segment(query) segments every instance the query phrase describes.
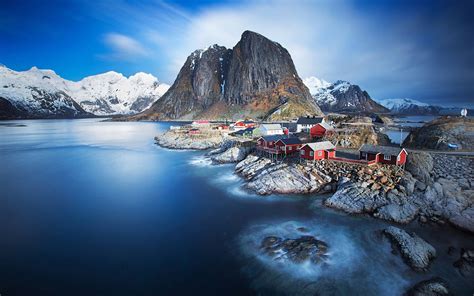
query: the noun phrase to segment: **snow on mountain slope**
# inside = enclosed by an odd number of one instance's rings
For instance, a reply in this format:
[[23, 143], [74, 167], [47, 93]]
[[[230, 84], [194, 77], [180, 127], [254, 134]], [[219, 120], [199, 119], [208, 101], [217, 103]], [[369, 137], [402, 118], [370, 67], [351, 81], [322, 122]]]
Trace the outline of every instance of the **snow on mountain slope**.
[[160, 82], [153, 75], [140, 72], [127, 78], [117, 72], [111, 72], [87, 77], [77, 82], [66, 80], [58, 76], [53, 70], [41, 70], [34, 67], [27, 71], [18, 72], [4, 67], [0, 67], [0, 97], [12, 104], [23, 117], [52, 117], [56, 115], [62, 117], [85, 115], [89, 112], [98, 115], [131, 114], [140, 112], [149, 107], [166, 92], [169, 86]]
[[86, 111], [99, 115], [120, 114], [131, 114], [140, 112], [148, 108], [168, 90], [169, 85], [161, 83], [153, 75], [140, 72], [127, 78], [119, 73], [111, 71], [103, 74], [87, 77], [78, 82], [70, 82], [70, 88], [72, 96]]
[[40, 118], [63, 117], [77, 117], [88, 115], [83, 109], [69, 94], [67, 82], [61, 78], [53, 70], [40, 70], [34, 67], [27, 71], [21, 72], [17, 72], [2, 66], [0, 68], [0, 97], [1, 101], [0, 118]]
[[314, 95], [318, 93], [320, 89], [325, 88], [331, 85], [332, 84], [322, 79], [317, 78], [313, 76], [312, 76], [304, 79], [303, 78], [303, 83], [307, 86], [309, 90], [311, 95]]
[[314, 77], [311, 77], [303, 80], [308, 88], [309, 88], [316, 103], [320, 106], [323, 111], [332, 112], [364, 112], [368, 113], [375, 112], [377, 113], [382, 112], [388, 112], [388, 109], [387, 109], [373, 100], [371, 98], [367, 92], [362, 90], [358, 85], [354, 85], [346, 81], [339, 80], [334, 83], [329, 83]]
[[390, 112], [395, 114], [418, 115], [428, 114], [433, 115], [438, 114], [444, 108], [437, 106], [433, 106], [413, 99], [405, 98], [398, 98], [396, 99], [385, 99], [380, 101], [380, 105], [381, 104], [390, 110]]

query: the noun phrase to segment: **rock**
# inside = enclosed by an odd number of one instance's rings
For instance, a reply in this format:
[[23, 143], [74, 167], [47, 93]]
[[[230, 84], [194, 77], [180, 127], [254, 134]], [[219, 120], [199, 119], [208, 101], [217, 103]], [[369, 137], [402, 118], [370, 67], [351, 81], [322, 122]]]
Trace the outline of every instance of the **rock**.
[[276, 165], [271, 165], [267, 167], [254, 176], [252, 180], [247, 184], [247, 188], [253, 190], [259, 194], [264, 195], [275, 193], [284, 194], [297, 194], [314, 192], [323, 188], [325, 184], [322, 185], [306, 176], [303, 171], [298, 169], [295, 165], [278, 164]]
[[237, 146], [229, 148], [228, 149], [218, 154], [211, 155], [210, 157], [214, 162], [223, 163], [241, 162], [252, 150], [252, 147], [240, 147]]
[[409, 223], [414, 219], [417, 214], [419, 210], [416, 206], [407, 202], [400, 205], [396, 204], [389, 204], [381, 207], [374, 213], [374, 217], [403, 224]]
[[294, 239], [287, 238], [285, 239], [274, 236], [265, 237], [262, 241], [261, 246], [263, 253], [273, 258], [273, 260], [283, 261], [287, 260], [299, 264], [308, 261], [314, 264], [319, 264], [326, 261], [328, 245], [325, 242], [318, 240], [313, 236], [308, 235], [304, 235]]
[[449, 287], [446, 281], [438, 277], [436, 277], [428, 280], [422, 281], [417, 284], [408, 291], [407, 291], [406, 295], [411, 296], [437, 296], [450, 295]]
[[416, 181], [415, 186], [416, 189], [422, 191], [424, 191], [426, 188], [426, 184], [420, 181]]
[[461, 252], [460, 258], [453, 265], [457, 268], [458, 268], [461, 274], [466, 277], [473, 275], [474, 275], [474, 250], [468, 250], [462, 249]]
[[171, 149], [186, 149], [201, 150], [205, 150], [218, 147], [223, 142], [223, 138], [219, 132], [211, 132], [208, 134], [204, 134], [197, 136], [193, 136], [181, 131], [170, 130], [162, 134], [155, 137], [156, 143], [160, 146]]
[[325, 200], [324, 204], [329, 207], [336, 208], [352, 214], [365, 213], [372, 213], [376, 209], [388, 203], [386, 199], [380, 196], [378, 192], [362, 188], [359, 183], [356, 183], [347, 178], [343, 178], [339, 182], [338, 189], [335, 194]]
[[463, 210], [458, 214], [452, 215], [454, 216], [449, 217], [449, 222], [455, 226], [464, 230], [474, 233], [474, 205]]
[[431, 181], [430, 172], [432, 172], [434, 164], [433, 163], [433, 159], [431, 155], [425, 152], [414, 152], [409, 154], [406, 165], [406, 170], [410, 172], [414, 177], [421, 181], [425, 183], [429, 183]]
[[423, 271], [427, 269], [432, 259], [436, 258], [436, 252], [435, 248], [414, 233], [410, 234], [403, 230], [393, 226], [389, 226], [389, 227], [383, 230], [383, 233], [392, 240], [392, 242], [398, 246], [402, 255], [405, 260], [414, 270], [419, 271]]

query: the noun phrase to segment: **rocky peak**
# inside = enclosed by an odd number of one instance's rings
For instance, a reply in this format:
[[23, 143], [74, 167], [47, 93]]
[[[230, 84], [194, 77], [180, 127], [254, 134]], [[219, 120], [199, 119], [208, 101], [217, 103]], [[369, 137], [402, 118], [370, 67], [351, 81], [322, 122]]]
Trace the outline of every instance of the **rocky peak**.
[[255, 32], [245, 31], [242, 35], [241, 40], [231, 49], [216, 45], [211, 46], [205, 50], [195, 50], [186, 60], [170, 90], [149, 110], [134, 118], [139, 119], [193, 119], [197, 118], [218, 119], [226, 119], [245, 116], [264, 119], [288, 119], [308, 114], [318, 115], [323, 114], [311, 98], [308, 90], [304, 85], [297, 73], [290, 55], [287, 50], [280, 45]]

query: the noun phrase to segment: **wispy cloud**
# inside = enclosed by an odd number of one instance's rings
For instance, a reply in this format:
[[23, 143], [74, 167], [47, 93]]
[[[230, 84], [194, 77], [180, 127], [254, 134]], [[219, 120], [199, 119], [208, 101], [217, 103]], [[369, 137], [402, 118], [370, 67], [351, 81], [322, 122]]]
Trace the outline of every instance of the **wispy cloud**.
[[[398, 9], [375, 2], [363, 8], [355, 1], [293, 1], [285, 0], [228, 2], [190, 9], [160, 0], [132, 5], [125, 1], [115, 2], [101, 13], [101, 19], [105, 15], [133, 34], [133, 38], [114, 34], [106, 39], [118, 57], [125, 57], [132, 54], [144, 56], [149, 48], [148, 63], [155, 65], [160, 78], [169, 82], [173, 81], [186, 58], [194, 49], [206, 47], [215, 43], [231, 48], [239, 39], [244, 30], [256, 31], [281, 44], [289, 50], [301, 77], [316, 76], [329, 81], [344, 79], [360, 85], [376, 99], [396, 97], [410, 97], [433, 102], [447, 99], [463, 101], [467, 93], [474, 94], [474, 87], [467, 82], [474, 79], [474, 72], [469, 70], [473, 64], [472, 38], [468, 38], [462, 25], [468, 15], [459, 15], [459, 7], [449, 10], [443, 6], [457, 6], [442, 1], [428, 9], [423, 3], [405, 4], [411, 8]], [[394, 1], [391, 6], [404, 4]], [[459, 45], [469, 39], [468, 44]]]
[[140, 42], [131, 37], [122, 34], [114, 33], [109, 33], [104, 36], [104, 43], [110, 48], [111, 52], [107, 54], [103, 55], [103, 57], [111, 59], [124, 60], [130, 60], [139, 57], [147, 56], [148, 52]]

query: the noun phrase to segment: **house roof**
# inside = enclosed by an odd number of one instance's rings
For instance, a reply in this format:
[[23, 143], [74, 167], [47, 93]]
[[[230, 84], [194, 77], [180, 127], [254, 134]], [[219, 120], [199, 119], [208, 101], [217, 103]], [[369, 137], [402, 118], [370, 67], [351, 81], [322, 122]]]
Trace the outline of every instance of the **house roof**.
[[297, 124], [305, 124], [303, 125], [314, 124], [320, 123], [322, 122], [324, 118], [322, 117], [299, 117], [297, 121]]
[[359, 150], [363, 152], [372, 153], [376, 153], [374, 154], [380, 153], [385, 155], [389, 155], [398, 156], [402, 150], [404, 150], [405, 149], [399, 147], [385, 146], [380, 146], [368, 144], [363, 144]]
[[288, 136], [284, 135], [269, 135], [271, 136], [266, 136], [260, 137], [264, 139], [264, 141], [269, 142], [275, 142]]
[[247, 133], [252, 133], [255, 128], [245, 128], [247, 129], [240, 130], [232, 133], [232, 134], [237, 135], [243, 135]]
[[280, 141], [284, 143], [286, 145], [291, 145], [302, 144], [302, 142], [299, 138], [295, 137], [291, 137], [289, 138], [283, 138], [278, 141]]
[[324, 122], [319, 123], [319, 125], [321, 125], [325, 130], [326, 128], [326, 131], [330, 130], [334, 130], [334, 129], [330, 124], [323, 121]]
[[337, 148], [331, 142], [327, 141], [324, 141], [320, 142], [316, 142], [304, 144], [308, 146], [313, 150], [315, 151], [320, 150], [329, 150]]
[[267, 130], [281, 130], [282, 128], [280, 124], [262, 124], [261, 127]]

